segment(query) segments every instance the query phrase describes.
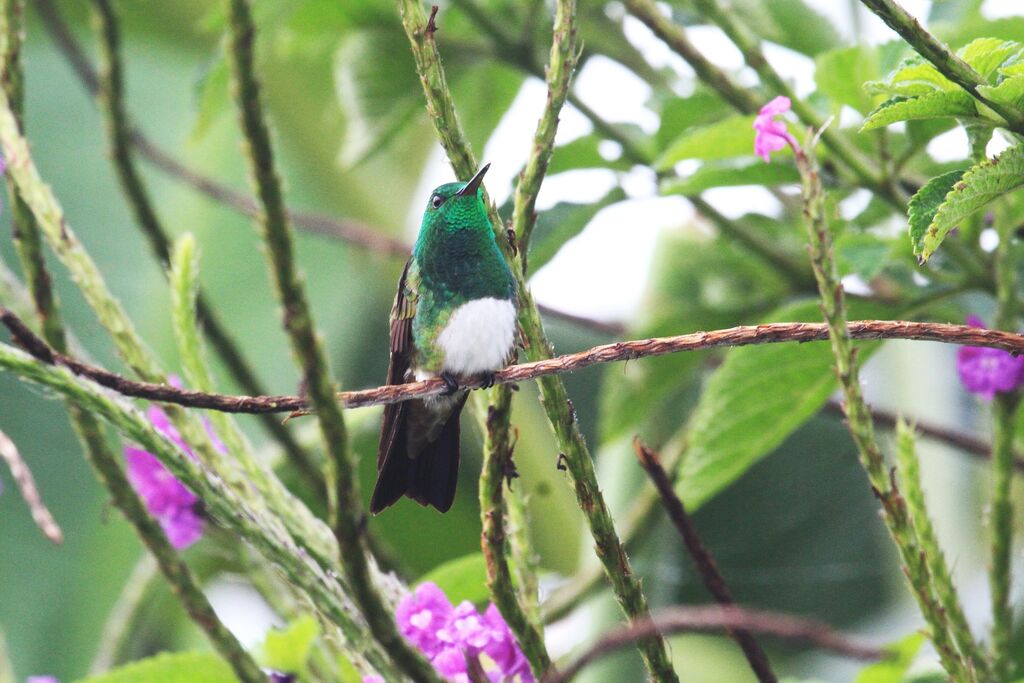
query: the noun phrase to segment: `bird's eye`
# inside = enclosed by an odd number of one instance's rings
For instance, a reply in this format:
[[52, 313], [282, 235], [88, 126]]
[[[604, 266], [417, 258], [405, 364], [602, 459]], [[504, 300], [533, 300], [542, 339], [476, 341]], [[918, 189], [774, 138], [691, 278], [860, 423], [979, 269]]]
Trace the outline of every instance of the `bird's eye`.
[[439, 195], [433, 195], [431, 199], [431, 206], [435, 209], [439, 208], [444, 202], [444, 198]]

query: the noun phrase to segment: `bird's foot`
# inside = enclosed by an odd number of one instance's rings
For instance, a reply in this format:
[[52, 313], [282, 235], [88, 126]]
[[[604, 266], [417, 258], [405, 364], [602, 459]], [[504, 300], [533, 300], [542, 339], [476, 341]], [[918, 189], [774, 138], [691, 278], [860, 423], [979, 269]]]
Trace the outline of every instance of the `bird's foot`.
[[459, 390], [459, 385], [454, 375], [448, 372], [441, 372], [440, 377], [445, 384], [445, 388], [441, 395], [450, 396]]
[[495, 382], [495, 372], [486, 372], [478, 374], [478, 378], [482, 383], [481, 388], [488, 389], [494, 386]]

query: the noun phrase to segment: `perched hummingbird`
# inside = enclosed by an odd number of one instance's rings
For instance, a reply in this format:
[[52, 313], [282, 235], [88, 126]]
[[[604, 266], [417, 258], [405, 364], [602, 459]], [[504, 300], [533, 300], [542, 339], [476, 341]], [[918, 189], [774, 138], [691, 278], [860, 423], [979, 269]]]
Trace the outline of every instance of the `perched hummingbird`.
[[457, 377], [490, 376], [508, 363], [514, 347], [516, 330], [515, 280], [498, 247], [482, 200], [481, 181], [489, 168], [487, 164], [468, 182], [439, 185], [430, 196], [412, 256], [404, 269], [390, 316], [390, 360], [387, 383], [394, 384], [440, 376], [448, 387], [445, 394], [385, 406], [378, 453], [378, 476], [371, 502], [371, 512], [376, 514], [405, 496], [444, 512], [452, 505], [456, 488], [460, 450], [459, 417], [469, 391], [459, 388]]

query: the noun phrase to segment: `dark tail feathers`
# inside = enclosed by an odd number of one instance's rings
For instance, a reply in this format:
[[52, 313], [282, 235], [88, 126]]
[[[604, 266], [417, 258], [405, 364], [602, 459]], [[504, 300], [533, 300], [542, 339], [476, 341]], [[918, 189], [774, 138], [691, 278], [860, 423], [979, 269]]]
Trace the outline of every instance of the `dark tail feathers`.
[[400, 422], [393, 426], [395, 430], [379, 463], [378, 476], [371, 501], [370, 510], [372, 514], [377, 514], [396, 502], [404, 495], [425, 506], [430, 505], [443, 513], [452, 506], [456, 490], [460, 453], [460, 437], [459, 420], [462, 406], [458, 405], [452, 412], [436, 441], [426, 443], [414, 458], [407, 457], [407, 439], [406, 410], [401, 410], [393, 417]]

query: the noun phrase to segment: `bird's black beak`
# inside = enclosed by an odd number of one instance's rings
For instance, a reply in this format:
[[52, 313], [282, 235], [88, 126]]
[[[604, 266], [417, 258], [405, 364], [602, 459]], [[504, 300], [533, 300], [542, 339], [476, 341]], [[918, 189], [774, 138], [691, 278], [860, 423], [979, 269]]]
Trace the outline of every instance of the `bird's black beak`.
[[488, 170], [490, 165], [489, 163], [484, 165], [466, 185], [463, 189], [456, 193], [456, 196], [476, 196], [477, 191], [481, 184], [484, 176]]

